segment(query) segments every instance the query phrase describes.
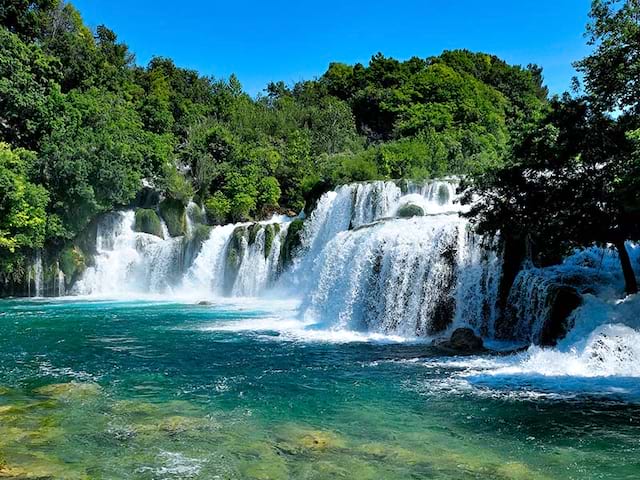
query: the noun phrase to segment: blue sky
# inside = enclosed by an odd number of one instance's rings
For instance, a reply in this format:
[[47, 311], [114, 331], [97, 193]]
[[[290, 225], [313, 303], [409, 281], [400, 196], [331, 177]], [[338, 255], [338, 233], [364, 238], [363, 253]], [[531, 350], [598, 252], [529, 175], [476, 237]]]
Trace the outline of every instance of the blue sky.
[[256, 95], [272, 80], [283, 80], [288, 83], [320, 76], [331, 61], [366, 63], [377, 51], [399, 59], [436, 55], [445, 49], [463, 48], [495, 54], [514, 64], [537, 63], [544, 68], [545, 80], [552, 93], [559, 93], [569, 88], [574, 71], [570, 64], [589, 52], [583, 36], [590, 0], [499, 0], [495, 1], [459, 0], [390, 0], [305, 2], [298, 0], [262, 2], [241, 0], [229, 1], [109, 0], [72, 0], [89, 26], [104, 24], [113, 29], [135, 54], [138, 64], [146, 64], [153, 55], [170, 57], [181, 67], [196, 69], [203, 74], [224, 78], [235, 72], [247, 92]]

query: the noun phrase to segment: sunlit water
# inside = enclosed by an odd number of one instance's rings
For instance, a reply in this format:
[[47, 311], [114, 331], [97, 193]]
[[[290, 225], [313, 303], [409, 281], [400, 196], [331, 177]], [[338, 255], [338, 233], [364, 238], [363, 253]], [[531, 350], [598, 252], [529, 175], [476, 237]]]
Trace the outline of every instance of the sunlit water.
[[392, 337], [374, 337], [306, 328], [290, 318], [296, 305], [286, 302], [235, 301], [206, 306], [155, 301], [74, 301], [0, 301], [0, 477], [85, 479], [495, 479], [636, 479], [640, 474], [640, 397], [636, 393], [638, 378], [618, 376], [611, 382], [523, 374], [517, 357], [445, 357], [426, 346]]

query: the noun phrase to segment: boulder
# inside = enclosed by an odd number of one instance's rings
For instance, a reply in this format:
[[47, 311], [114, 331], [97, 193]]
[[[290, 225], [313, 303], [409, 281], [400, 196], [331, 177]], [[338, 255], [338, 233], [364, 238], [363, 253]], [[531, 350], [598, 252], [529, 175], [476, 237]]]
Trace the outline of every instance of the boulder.
[[160, 215], [166, 224], [170, 234], [172, 237], [181, 236], [186, 233], [186, 210], [184, 204], [180, 201], [175, 199], [167, 198], [162, 201], [159, 206]]
[[409, 203], [400, 207], [397, 212], [397, 216], [401, 218], [409, 218], [417, 216], [424, 216], [425, 214], [424, 209], [420, 206], [413, 204]]
[[472, 353], [484, 351], [484, 347], [483, 340], [475, 334], [473, 330], [469, 328], [457, 328], [452, 334], [449, 340], [442, 345], [447, 348], [457, 351], [457, 352]]
[[134, 229], [135, 231], [154, 235], [163, 238], [163, 233], [160, 219], [154, 210], [141, 208], [135, 211], [135, 220]]
[[573, 326], [571, 323], [571, 315], [573, 311], [581, 305], [583, 301], [581, 296], [577, 289], [571, 286], [559, 284], [552, 287], [549, 300], [550, 304], [550, 313], [544, 324], [540, 333], [539, 344], [546, 346], [555, 346], [558, 340], [562, 339]]

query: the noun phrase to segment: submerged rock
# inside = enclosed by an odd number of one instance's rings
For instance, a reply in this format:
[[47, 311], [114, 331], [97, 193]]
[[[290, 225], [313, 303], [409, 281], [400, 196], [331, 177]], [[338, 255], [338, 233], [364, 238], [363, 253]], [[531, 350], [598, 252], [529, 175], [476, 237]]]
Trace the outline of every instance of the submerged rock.
[[279, 450], [292, 455], [308, 452], [323, 452], [328, 450], [341, 449], [345, 447], [345, 441], [341, 436], [334, 432], [326, 430], [319, 430], [309, 429], [295, 425], [290, 425], [280, 430], [278, 437], [277, 447]]
[[201, 301], [197, 302], [197, 305], [202, 306], [209, 306], [213, 305], [213, 303], [209, 301]]
[[46, 385], [35, 390], [36, 393], [61, 400], [80, 400], [94, 397], [100, 394], [101, 388], [97, 383], [88, 383], [70, 382], [68, 383], [62, 383]]

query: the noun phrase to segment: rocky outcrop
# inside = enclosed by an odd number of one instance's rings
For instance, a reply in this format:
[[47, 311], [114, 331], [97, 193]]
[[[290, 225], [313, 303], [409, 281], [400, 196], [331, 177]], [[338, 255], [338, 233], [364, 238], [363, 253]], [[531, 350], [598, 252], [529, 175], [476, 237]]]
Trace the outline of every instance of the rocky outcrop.
[[282, 269], [291, 264], [294, 257], [302, 242], [302, 234], [304, 225], [304, 221], [300, 219], [295, 219], [290, 224], [287, 231], [287, 234], [282, 244], [280, 259]]
[[173, 237], [185, 235], [186, 231], [186, 210], [184, 204], [178, 200], [168, 198], [159, 203], [159, 208], [160, 214], [166, 225], [170, 235]]
[[568, 332], [573, 326], [571, 320], [571, 315], [575, 309], [579, 307], [583, 302], [582, 297], [574, 287], [566, 285], [555, 285], [550, 289], [549, 298], [550, 307], [548, 316], [542, 327], [539, 340], [539, 344], [546, 346], [555, 346], [558, 341], [565, 337]]
[[450, 339], [439, 344], [437, 346], [443, 349], [452, 351], [452, 352], [465, 354], [480, 353], [486, 351], [482, 338], [476, 335], [472, 329], [468, 328], [457, 328], [451, 335]]
[[151, 209], [138, 209], [135, 213], [135, 222], [134, 229], [135, 231], [154, 235], [163, 238], [163, 233], [160, 219], [155, 211]]
[[409, 218], [419, 216], [424, 216], [425, 213], [423, 208], [419, 206], [414, 204], [409, 203], [400, 207], [397, 212], [397, 216], [401, 218]]

